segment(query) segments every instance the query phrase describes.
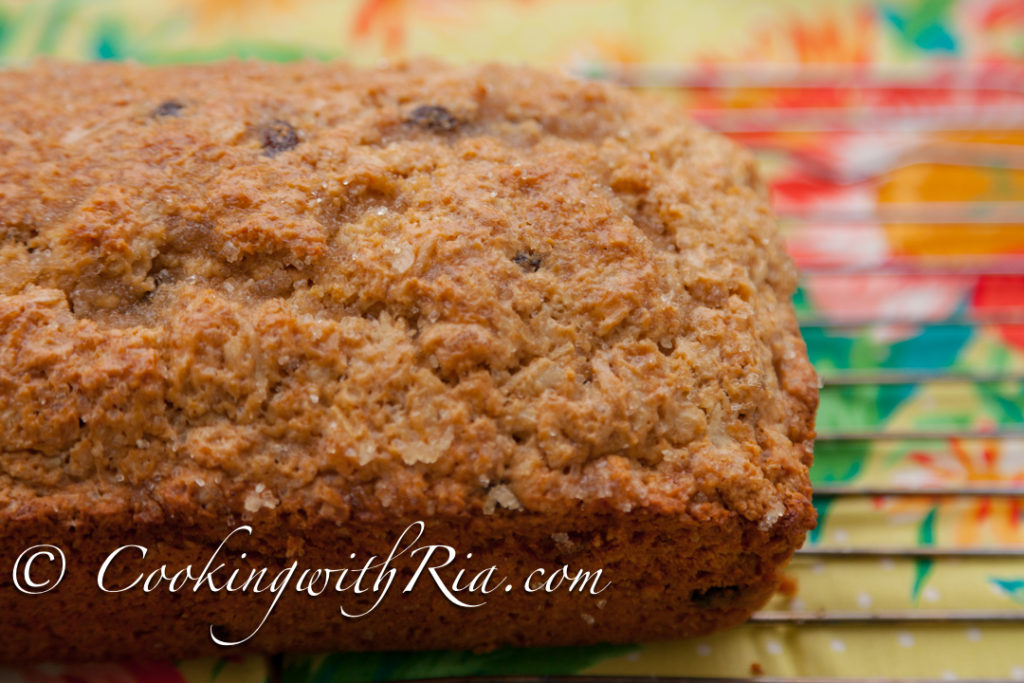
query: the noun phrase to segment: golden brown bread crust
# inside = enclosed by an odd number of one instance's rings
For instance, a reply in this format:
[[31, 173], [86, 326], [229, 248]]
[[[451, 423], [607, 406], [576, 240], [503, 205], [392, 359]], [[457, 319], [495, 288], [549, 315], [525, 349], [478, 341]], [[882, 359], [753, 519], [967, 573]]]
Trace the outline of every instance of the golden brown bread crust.
[[[423, 519], [442, 541], [510, 568], [555, 561], [550, 534], [568, 532], [592, 567], [619, 564], [613, 607], [595, 625], [579, 618], [580, 606], [556, 597], [535, 621], [497, 621], [505, 599], [526, 610], [532, 596], [501, 595], [474, 624], [451, 633], [409, 603], [375, 615], [378, 637], [357, 647], [471, 647], [665, 637], [701, 632], [740, 620], [772, 591], [781, 565], [814, 523], [808, 478], [818, 388], [789, 302], [796, 283], [752, 160], [729, 142], [688, 122], [671, 106], [605, 86], [507, 66], [449, 68], [425, 62], [364, 71], [337, 64], [227, 64], [154, 70], [136, 66], [44, 64], [0, 73], [0, 521], [5, 563], [34, 537], [74, 543], [86, 565], [134, 537], [164, 538], [166, 555], [185, 557], [244, 521], [266, 536], [267, 562], [298, 552], [330, 560], [332, 539], [393, 538], [409, 520]], [[34, 648], [0, 637], [0, 659], [194, 653], [210, 641], [193, 630], [87, 644], [49, 636]], [[73, 580], [48, 596], [20, 597], [3, 566], [0, 608], [27, 610], [58, 632], [79, 603], [105, 614], [113, 602]], [[356, 643], [344, 624], [282, 619], [249, 645], [270, 650], [344, 647]], [[662, 588], [640, 624], [628, 603], [648, 583]], [[634, 549], [617, 560], [602, 537], [633, 538]], [[700, 602], [705, 589], [718, 589], [730, 599]]]

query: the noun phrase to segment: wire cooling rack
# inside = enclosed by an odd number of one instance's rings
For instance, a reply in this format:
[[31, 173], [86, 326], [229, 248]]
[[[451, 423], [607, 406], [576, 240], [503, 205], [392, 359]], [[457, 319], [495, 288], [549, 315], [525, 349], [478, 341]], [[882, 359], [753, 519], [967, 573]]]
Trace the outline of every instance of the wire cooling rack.
[[[1024, 344], [1024, 173], [1018, 189], [977, 198], [893, 195], [894, 177], [923, 168], [964, 168], [1005, 173], [1024, 171], [1024, 70], [942, 64], [923, 70], [872, 72], [828, 66], [816, 68], [718, 67], [714, 70], [634, 67], [594, 75], [637, 87], [669, 90], [686, 100], [699, 120], [756, 150], [772, 186], [774, 203], [792, 255], [803, 275], [797, 315], [821, 380], [822, 405], [844, 408], [843, 396], [870, 390], [878, 401], [894, 403], [926, 388], [934, 395], [937, 416], [961, 412], [958, 419], [905, 424], [892, 419], [819, 421], [815, 470], [830, 469], [866, 449], [891, 448], [906, 460], [969, 444], [997, 444], [1021, 455], [1018, 477], [952, 476], [934, 482], [912, 477], [902, 482], [815, 475], [815, 501], [820, 510], [846, 508], [877, 528], [892, 522], [885, 510], [925, 503], [938, 510], [973, 502], [984, 515], [993, 501], [1007, 503], [1016, 525], [1024, 518], [1024, 420], [991, 414], [970, 397], [982, 387], [996, 400], [1022, 396], [1024, 356], [1017, 350], [1018, 363], [995, 363], [984, 357], [931, 366], [912, 356], [901, 363], [831, 363], [815, 346], [867, 338], [902, 339], [947, 333], [996, 340], [1011, 336]], [[853, 609], [838, 595], [820, 605], [804, 605], [798, 588], [795, 596], [779, 596], [742, 628], [799, 631], [852, 627], [880, 632], [897, 627], [901, 639], [913, 638], [909, 629], [940, 627], [962, 628], [970, 640], [985, 626], [1019, 627], [1019, 648], [1024, 651], [1024, 604], [998, 607], [972, 605], [969, 594], [957, 607], [875, 606], [861, 592]], [[877, 542], [816, 533], [789, 566], [798, 583], [847, 563], [860, 567], [852, 590], [868, 586], [879, 566], [947, 567], [973, 563], [991, 569], [1011, 562], [1024, 578], [1024, 544], [990, 542], [969, 544], [941, 538]], [[509, 676], [473, 678], [498, 683], [698, 683], [899, 683], [950, 680], [925, 673], [913, 676], [762, 675], [755, 663], [749, 676]], [[995, 297], [997, 305], [977, 306], [980, 287], [998, 290], [1019, 285], [1020, 297]], [[1024, 680], [1023, 668], [1007, 678], [959, 676], [959, 680]], [[816, 290], [829, 294], [832, 304], [810, 305]], [[1000, 248], [977, 248], [974, 239], [996, 243]], [[965, 248], [930, 248], [951, 243]], [[434, 683], [463, 679], [435, 678]]]
[[[936, 334], [987, 336], [993, 349], [1007, 346], [998, 340], [1008, 336], [1024, 341], [1024, 297], [999, 297], [999, 290], [1024, 283], [1024, 189], [980, 198], [901, 196], [899, 176], [923, 167], [960, 167], [1014, 173], [1024, 169], [1024, 72], [992, 67], [965, 68], [954, 64], [923, 71], [875, 73], [834, 67], [691, 70], [638, 68], [600, 75], [639, 87], [669, 89], [687, 100], [698, 119], [756, 150], [773, 184], [775, 206], [792, 254], [802, 273], [802, 296], [797, 298], [799, 319], [813, 357], [819, 344], [860, 339], [867, 333], [881, 339], [905, 339], [924, 329]], [[905, 461], [959, 444], [999, 444], [1020, 454], [1020, 477], [951, 476], [936, 482], [912, 478], [899, 482], [816, 476], [815, 497], [819, 510], [847, 508], [878, 527], [892, 521], [884, 510], [927, 502], [937, 509], [975, 502], [983, 515], [992, 500], [1008, 504], [1012, 519], [1020, 525], [1024, 508], [1024, 418], [1008, 419], [971, 403], [968, 396], [983, 386], [994, 401], [1020, 397], [1024, 383], [1024, 353], [1017, 351], [1017, 363], [999, 364], [977, 356], [951, 365], [919, 363], [912, 357], [902, 364], [851, 363], [846, 367], [818, 360], [823, 406], [844, 408], [843, 396], [867, 390], [893, 404], [926, 386], [943, 416], [963, 404], [965, 419], [915, 423], [878, 419], [819, 420], [815, 469], [853, 460], [850, 452], [892, 447]], [[776, 598], [744, 629], [815, 631], [847, 626], [867, 629], [912, 628], [953, 626], [971, 634], [985, 625], [1019, 628], [1018, 647], [1024, 651], [1024, 602], [996, 607], [973, 605], [969, 596], [954, 607], [881, 606], [837, 595], [821, 604], [802, 604], [802, 588], [793, 596]], [[870, 585], [879, 566], [1013, 565], [1024, 578], [1024, 544], [1004, 542], [966, 544], [940, 537], [909, 544], [904, 537], [884, 543], [818, 533], [795, 556], [790, 569], [799, 583], [847, 563], [859, 567], [852, 590]], [[504, 683], [639, 683], [643, 682], [874, 683], [943, 680], [927, 671], [915, 676], [777, 675], [691, 676], [513, 676], [473, 678]], [[977, 300], [982, 284], [997, 293], [994, 306], [963, 305], [962, 299]], [[271, 681], [284, 680], [284, 657], [270, 660]], [[832, 305], [806, 304], [816, 290], [832, 293]], [[948, 244], [951, 234], [962, 249], [931, 249], [929, 243]], [[784, 105], [765, 91], [785, 91]], [[1003, 247], [977, 249], [974, 239]], [[959, 301], [951, 306], [934, 300], [952, 296]], [[434, 683], [463, 679], [433, 678]]]
[[[874, 72], [836, 67], [693, 70], [638, 68], [604, 74], [632, 86], [679, 90], [699, 120], [755, 149], [772, 182], [774, 202], [793, 257], [801, 269], [803, 300], [817, 287], [849, 303], [820, 307], [798, 304], [800, 322], [813, 358], [816, 343], [842, 343], [860, 337], [903, 339], [922, 332], [1024, 338], [1024, 297], [995, 296], [996, 306], [973, 306], [982, 285], [990, 292], [1024, 284], [1024, 184], [978, 197], [928, 196], [928, 176], [957, 170], [1023, 180], [1024, 138], [1024, 71], [946, 64], [925, 70]], [[849, 456], [850, 449], [887, 447], [905, 451], [901, 458], [927, 458], [927, 452], [980, 443], [1024, 453], [1024, 419], [995, 415], [965, 397], [983, 389], [998, 400], [1022, 396], [1024, 368], [979, 358], [933, 368], [911, 356], [905, 363], [841, 368], [817, 358], [823, 403], [861, 391], [897, 397], [925, 389], [937, 397], [936, 416], [962, 407], [961, 419], [909, 425], [887, 420], [820, 423], [815, 453], [817, 468]], [[911, 477], [906, 483], [816, 480], [815, 497], [818, 508], [851, 506], [872, 525], [888, 525], [885, 510], [929, 502], [939, 509], [971, 502], [984, 512], [993, 501], [1008, 503], [1013, 524], [1024, 518], [1024, 478], [967, 475], [934, 481]], [[751, 619], [752, 628], [825, 629], [841, 625], [875, 629], [947, 627], [966, 628], [969, 636], [984, 625], [1020, 626], [1019, 643], [1024, 650], [1024, 603], [1000, 607], [977, 607], [966, 597], [957, 608], [874, 607], [864, 599], [853, 609], [840, 600], [810, 607], [781, 597]], [[861, 581], [869, 583], [877, 562], [935, 567], [976, 563], [993, 571], [1009, 562], [1024, 576], [1024, 545], [987, 540], [983, 545], [929, 538], [927, 543], [881, 543], [813, 536], [790, 565], [796, 577], [827, 570], [841, 563], [867, 563]], [[747, 678], [679, 678], [662, 680], [833, 681], [888, 680], [880, 679], [751, 676]], [[893, 299], [866, 307], [861, 299], [891, 288]], [[924, 192], [892, 192], [908, 175]], [[960, 294], [956, 305], [934, 305], [934, 300], [951, 291]], [[974, 236], [1001, 246], [979, 249]], [[934, 247], [952, 242], [964, 248]]]

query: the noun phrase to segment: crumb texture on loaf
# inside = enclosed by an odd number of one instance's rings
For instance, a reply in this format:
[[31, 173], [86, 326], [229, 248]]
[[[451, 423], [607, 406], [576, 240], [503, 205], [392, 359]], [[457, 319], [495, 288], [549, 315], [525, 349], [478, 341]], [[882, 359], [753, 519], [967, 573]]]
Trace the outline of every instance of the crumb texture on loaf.
[[804, 529], [812, 523], [807, 477], [818, 389], [789, 303], [796, 283], [751, 156], [688, 121], [671, 105], [610, 87], [524, 69], [495, 66], [452, 68], [423, 62], [365, 71], [335, 64], [267, 65], [244, 63], [151, 70], [136, 66], [44, 64], [0, 73], [0, 507], [14, 510], [45, 501], [87, 506], [105, 501], [144, 509], [230, 511], [246, 517], [266, 511], [336, 518], [515, 510], [559, 514], [578, 509], [629, 511], [640, 507], [704, 520], [730, 513], [769, 528], [784, 515]]

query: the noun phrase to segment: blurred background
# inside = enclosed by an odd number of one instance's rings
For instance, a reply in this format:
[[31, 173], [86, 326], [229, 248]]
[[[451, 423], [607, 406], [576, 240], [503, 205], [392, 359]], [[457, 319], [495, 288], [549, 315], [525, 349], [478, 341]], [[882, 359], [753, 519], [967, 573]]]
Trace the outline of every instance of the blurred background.
[[696, 65], [903, 65], [938, 59], [993, 65], [1018, 63], [1024, 53], [1024, 10], [1015, 0], [987, 0], [957, 3], [952, 0], [835, 0], [825, 3], [802, 0], [721, 0], [713, 3], [666, 0], [228, 0], [47, 0], [35, 2], [5, 0], [0, 15], [0, 53], [11, 59], [42, 54], [76, 58], [133, 59], [149, 63], [197, 61], [234, 56], [279, 59], [334, 56], [368, 63], [380, 58], [422, 54], [441, 55], [455, 61], [495, 59], [598, 68], [625, 64]]
[[130, 60], [158, 64], [241, 58], [271, 60], [344, 59], [366, 64], [423, 54], [457, 62], [491, 60], [542, 65], [675, 97], [689, 114], [756, 152], [790, 249], [804, 276], [796, 300], [805, 339], [823, 383], [815, 468], [819, 526], [792, 565], [793, 586], [749, 626], [708, 638], [663, 644], [500, 652], [243, 657], [182, 662], [0, 671], [0, 678], [45, 683], [73, 681], [360, 681], [481, 674], [596, 674], [755, 677], [836, 677], [1024, 680], [1024, 29], [1023, 0], [806, 0], [686, 2], [679, 0], [53, 0], [29, 3], [0, 0], [0, 61], [11, 67], [35, 57]]

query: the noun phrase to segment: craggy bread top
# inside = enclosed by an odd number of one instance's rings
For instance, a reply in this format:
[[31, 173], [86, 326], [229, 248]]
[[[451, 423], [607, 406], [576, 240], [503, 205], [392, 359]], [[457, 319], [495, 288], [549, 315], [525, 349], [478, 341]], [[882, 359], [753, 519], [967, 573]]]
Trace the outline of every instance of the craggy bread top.
[[235, 63], [153, 69], [132, 65], [42, 63], [0, 73], [0, 509], [14, 515], [44, 505], [202, 508], [211, 511], [298, 513], [336, 518], [526, 510], [560, 515], [581, 508], [619, 512], [642, 507], [704, 519], [734, 512], [769, 529], [783, 514], [811, 523], [807, 478], [818, 388], [789, 303], [796, 281], [750, 155], [689, 121], [672, 105], [607, 86], [521, 68], [494, 66], [454, 68], [423, 61], [365, 71], [337, 63]]

